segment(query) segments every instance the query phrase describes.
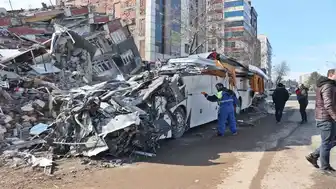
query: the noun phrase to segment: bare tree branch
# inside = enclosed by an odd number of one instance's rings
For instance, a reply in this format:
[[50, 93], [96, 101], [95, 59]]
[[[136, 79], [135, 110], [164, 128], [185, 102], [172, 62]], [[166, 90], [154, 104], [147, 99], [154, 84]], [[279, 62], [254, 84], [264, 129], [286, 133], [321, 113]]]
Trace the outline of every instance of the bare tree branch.
[[276, 65], [274, 69], [275, 81], [276, 84], [281, 83], [279, 82], [283, 81], [284, 77], [289, 73], [290, 69], [286, 61], [281, 62], [280, 64]]
[[[209, 11], [205, 7], [199, 8], [203, 6], [197, 6], [195, 1], [191, 0], [187, 5], [181, 5], [182, 9], [187, 11], [180, 11], [181, 7], [175, 7], [171, 12], [171, 17], [175, 19], [173, 19], [174, 23], [177, 23], [181, 25], [181, 38], [184, 43], [189, 47], [188, 54], [195, 54], [211, 40], [219, 38], [218, 32], [219, 32], [221, 28], [213, 27], [213, 23], [209, 21], [209, 15], [210, 17]], [[177, 16], [180, 12], [181, 16]]]
[[312, 72], [309, 77], [305, 84], [309, 89], [310, 87], [314, 89], [316, 88], [316, 83], [317, 81], [321, 76], [318, 72], [314, 71], [316, 72]]

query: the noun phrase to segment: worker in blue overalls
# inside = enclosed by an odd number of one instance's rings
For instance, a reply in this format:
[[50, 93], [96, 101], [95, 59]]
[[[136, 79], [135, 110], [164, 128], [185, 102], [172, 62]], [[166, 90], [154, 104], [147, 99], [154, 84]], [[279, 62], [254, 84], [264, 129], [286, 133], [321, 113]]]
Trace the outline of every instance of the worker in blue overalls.
[[226, 88], [224, 86], [222, 83], [217, 83], [216, 86], [217, 91], [218, 91], [216, 95], [209, 96], [206, 92], [202, 92], [202, 93], [206, 98], [208, 100], [212, 102], [218, 102], [219, 106], [218, 117], [218, 130], [217, 135], [219, 136], [223, 136], [225, 132], [227, 122], [233, 135], [237, 135], [236, 123], [235, 114], [235, 110], [234, 106], [236, 105], [238, 100], [237, 99], [233, 91]]

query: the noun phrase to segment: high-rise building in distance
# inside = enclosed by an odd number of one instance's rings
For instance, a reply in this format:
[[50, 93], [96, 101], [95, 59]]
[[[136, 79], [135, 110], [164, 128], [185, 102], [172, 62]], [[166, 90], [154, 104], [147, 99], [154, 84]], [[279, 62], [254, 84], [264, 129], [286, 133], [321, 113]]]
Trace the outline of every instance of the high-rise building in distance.
[[272, 73], [272, 55], [273, 57], [272, 47], [270, 42], [267, 36], [265, 35], [258, 35], [258, 38], [261, 44], [260, 52], [261, 58], [261, 63], [260, 68], [262, 68], [266, 70], [266, 74], [271, 77]]
[[260, 44], [257, 38], [257, 19], [258, 15], [255, 9], [249, 0], [224, 0], [224, 8], [225, 36], [224, 34], [225, 47], [224, 51], [226, 55], [235, 58], [243, 63], [248, 64], [253, 64], [259, 66], [258, 63], [259, 60], [258, 55]]

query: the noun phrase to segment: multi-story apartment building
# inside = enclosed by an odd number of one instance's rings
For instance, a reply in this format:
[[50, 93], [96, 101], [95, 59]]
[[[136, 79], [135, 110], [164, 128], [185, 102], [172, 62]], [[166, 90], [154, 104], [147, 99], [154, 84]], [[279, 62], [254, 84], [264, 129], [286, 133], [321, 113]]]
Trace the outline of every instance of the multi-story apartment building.
[[257, 38], [257, 18], [258, 16], [256, 11], [252, 5], [250, 0], [224, 0], [224, 6], [225, 36], [224, 34], [225, 47], [224, 51], [226, 55], [235, 58], [243, 63], [248, 64], [253, 64], [259, 66], [258, 53], [260, 44]]
[[[116, 18], [121, 18], [123, 22], [129, 26], [130, 30], [133, 34], [136, 43], [139, 49], [142, 59], [149, 61], [155, 61], [159, 59], [165, 59], [173, 57], [179, 57], [187, 54], [190, 41], [187, 32], [191, 26], [195, 26], [191, 21], [195, 19], [189, 16], [188, 11], [194, 11], [199, 12], [199, 5], [202, 5], [204, 0], [125, 0], [63, 0], [65, 6], [83, 6], [90, 5], [95, 6], [95, 10], [98, 12], [104, 12], [112, 15]], [[198, 36], [195, 44], [198, 45], [200, 40]]]
[[272, 73], [272, 47], [268, 38], [266, 35], [258, 35], [258, 38], [260, 42], [261, 46], [260, 50], [261, 58], [261, 63], [260, 68], [264, 69], [266, 70], [266, 74], [271, 77]]

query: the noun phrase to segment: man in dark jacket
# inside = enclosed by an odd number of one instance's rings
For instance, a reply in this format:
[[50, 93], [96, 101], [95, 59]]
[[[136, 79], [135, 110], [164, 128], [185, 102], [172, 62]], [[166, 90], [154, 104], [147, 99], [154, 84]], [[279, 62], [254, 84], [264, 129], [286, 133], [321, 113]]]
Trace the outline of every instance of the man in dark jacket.
[[300, 94], [296, 97], [298, 97], [298, 101], [300, 106], [300, 111], [301, 117], [302, 119], [301, 124], [307, 123], [307, 116], [306, 109], [308, 105], [308, 88], [306, 87], [302, 84], [301, 83], [300, 90], [299, 88], [300, 92]]
[[336, 145], [336, 69], [328, 70], [328, 77], [322, 77], [318, 79], [317, 84], [316, 95], [315, 114], [316, 124], [320, 131], [321, 135], [321, 146], [312, 153], [305, 158], [315, 167], [319, 169], [319, 165], [317, 163], [318, 158], [321, 157], [320, 161], [321, 163], [321, 168], [324, 172], [329, 173], [335, 173], [335, 169], [330, 166], [330, 152], [332, 148]]
[[274, 91], [272, 95], [273, 102], [275, 105], [275, 115], [277, 123], [279, 123], [281, 120], [283, 111], [286, 103], [289, 98], [289, 94], [285, 87], [282, 83], [279, 83]]

